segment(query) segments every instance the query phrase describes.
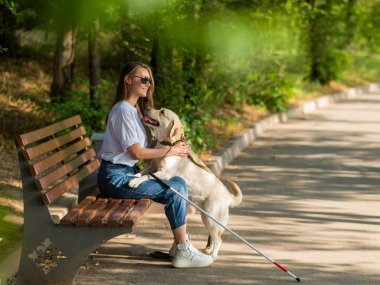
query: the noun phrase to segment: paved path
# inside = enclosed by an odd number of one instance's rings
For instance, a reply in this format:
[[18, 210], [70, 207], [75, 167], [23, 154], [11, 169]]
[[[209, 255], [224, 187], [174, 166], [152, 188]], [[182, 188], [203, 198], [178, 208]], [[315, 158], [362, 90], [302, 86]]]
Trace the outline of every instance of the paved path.
[[[380, 94], [368, 94], [354, 100], [337, 104], [277, 126], [267, 131], [227, 167], [222, 174], [222, 179], [231, 179], [238, 183], [243, 190], [244, 198], [239, 208], [232, 209], [229, 226], [271, 257], [301, 278], [303, 284], [380, 284]], [[168, 262], [151, 258], [146, 254], [153, 250], [167, 250], [171, 243], [170, 233], [163, 215], [151, 213], [142, 222], [135, 239], [124, 236], [113, 239], [101, 248], [87, 268], [82, 268], [77, 277], [77, 284], [275, 284], [297, 284], [293, 279], [228, 233], [224, 234], [222, 248], [218, 259], [210, 268], [179, 270], [171, 268]], [[189, 219], [189, 231], [195, 245], [200, 248], [205, 245], [206, 235], [198, 214], [190, 214]]]

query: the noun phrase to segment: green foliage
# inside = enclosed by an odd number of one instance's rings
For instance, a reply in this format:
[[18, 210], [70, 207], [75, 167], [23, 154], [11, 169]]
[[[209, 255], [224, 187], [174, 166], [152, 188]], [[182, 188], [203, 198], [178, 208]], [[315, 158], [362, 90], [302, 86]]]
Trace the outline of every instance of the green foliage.
[[1, 5], [8, 9], [12, 14], [16, 15], [18, 7], [18, 3], [17, 5], [16, 1], [8, 0], [1, 0], [0, 2], [0, 6]]
[[250, 85], [249, 92], [250, 102], [256, 105], [264, 107], [268, 110], [272, 112], [279, 111], [286, 111], [287, 109], [289, 99], [294, 95], [294, 84], [284, 77], [284, 74], [276, 70], [272, 70], [265, 73], [254, 73], [249, 76], [250, 81]]
[[[39, 28], [52, 35], [61, 24], [71, 24], [78, 27], [78, 49], [83, 55], [76, 57], [81, 69], [86, 63], [86, 48], [83, 41], [87, 39], [88, 24], [96, 18], [100, 19], [100, 44], [102, 73], [117, 79], [116, 73], [127, 62], [133, 60], [145, 62], [152, 67], [156, 83], [155, 106], [169, 108], [179, 114], [185, 123], [187, 134], [195, 148], [199, 150], [207, 149], [215, 139], [208, 128], [214, 114], [225, 106], [238, 112], [246, 103], [263, 107], [272, 112], [286, 109], [289, 100], [293, 95], [293, 89], [300, 80], [313, 80], [323, 84], [340, 79], [353, 60], [351, 51], [359, 46], [374, 52], [379, 52], [380, 0], [346, 0], [328, 1], [324, 0], [306, 1], [293, 0], [237, 1], [228, 0], [208, 1], [198, 0], [92, 1], [90, 6], [86, 1], [6, 0], [16, 8], [18, 23], [26, 29]], [[67, 102], [50, 105], [48, 109], [61, 117], [80, 114], [90, 130], [103, 131], [105, 109], [101, 99], [89, 103], [87, 91], [75, 90]], [[106, 98], [109, 92], [103, 92], [99, 97]], [[2, 45], [0, 51], [7, 47]]]
[[[67, 118], [76, 115], [80, 115], [88, 135], [90, 136], [94, 132], [104, 131], [105, 125], [104, 119], [107, 111], [103, 105], [93, 106], [94, 105], [90, 102], [88, 94], [85, 92], [72, 91], [69, 95], [68, 100], [62, 103], [58, 103], [46, 104], [43, 107], [45, 110], [54, 114], [53, 116], [59, 119]], [[98, 100], [104, 96], [99, 91], [96, 95]]]
[[10, 215], [19, 215], [13, 210], [7, 207], [0, 206], [0, 260], [4, 259], [4, 258], [18, 247], [21, 241], [22, 227], [19, 225], [12, 223], [8, 221], [4, 220], [4, 217]]
[[320, 56], [318, 60], [318, 64], [316, 65], [316, 69], [318, 76], [318, 80], [321, 82], [327, 82], [331, 80], [335, 80], [340, 79], [344, 71], [352, 62], [352, 57], [346, 52], [341, 50], [333, 49], [326, 49]]
[[211, 114], [207, 113], [201, 114], [194, 114], [188, 113], [187, 115], [182, 117], [181, 120], [184, 126], [186, 137], [193, 150], [197, 153], [210, 149], [210, 146], [214, 145], [215, 138], [215, 134], [213, 134], [210, 130], [205, 127], [211, 119]]
[[342, 0], [337, 1], [314, 1], [313, 4], [305, 4], [305, 11], [304, 18], [305, 24], [303, 25], [305, 33], [303, 37], [304, 43], [308, 51], [310, 63], [310, 68], [309, 79], [318, 81], [322, 83], [326, 83], [331, 80], [338, 80], [346, 67], [347, 67], [351, 60], [349, 55], [345, 50], [352, 42], [357, 31], [357, 27], [356, 23], [359, 18], [359, 8], [356, 1]]
[[380, 53], [380, 31], [379, 33], [380, 25], [380, 1], [369, 1], [366, 6], [362, 4], [361, 9], [362, 14], [361, 15], [361, 19], [360, 32], [365, 40], [365, 44], [361, 47], [364, 48], [368, 47], [371, 51], [376, 53]]
[[18, 6], [15, 1], [5, 0], [1, 0], [0, 5], [0, 55], [9, 54], [15, 53], [18, 47], [18, 41], [16, 36], [15, 31], [18, 25], [17, 10]]
[[8, 48], [4, 48], [4, 47], [0, 45], [0, 54], [7, 52]]

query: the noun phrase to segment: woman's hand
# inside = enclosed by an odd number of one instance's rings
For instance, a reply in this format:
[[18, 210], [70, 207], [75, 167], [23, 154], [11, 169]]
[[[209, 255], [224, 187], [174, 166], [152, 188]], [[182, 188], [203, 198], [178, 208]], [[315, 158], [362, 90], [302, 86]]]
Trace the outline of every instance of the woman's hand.
[[189, 156], [188, 155], [191, 149], [188, 143], [186, 142], [176, 143], [173, 147], [172, 146], [166, 155], [175, 155], [183, 157]]
[[127, 148], [129, 155], [135, 160], [161, 158], [168, 155], [174, 155], [182, 157], [187, 157], [191, 149], [188, 143], [186, 142], [182, 142], [176, 144], [168, 150], [169, 149], [159, 149], [143, 148], [138, 144], [134, 144]]

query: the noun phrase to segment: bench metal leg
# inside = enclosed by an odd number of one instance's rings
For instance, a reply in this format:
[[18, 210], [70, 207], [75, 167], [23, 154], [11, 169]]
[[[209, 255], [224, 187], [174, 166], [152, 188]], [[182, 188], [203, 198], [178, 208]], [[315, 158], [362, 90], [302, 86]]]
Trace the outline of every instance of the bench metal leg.
[[85, 262], [86, 258], [104, 242], [116, 236], [126, 233], [131, 232], [131, 228], [112, 228], [100, 227], [96, 228], [86, 227], [57, 226], [46, 231], [46, 229], [42, 230], [43, 233], [25, 242], [23, 246], [19, 270], [15, 284], [32, 285], [63, 284], [71, 285], [81, 265]]

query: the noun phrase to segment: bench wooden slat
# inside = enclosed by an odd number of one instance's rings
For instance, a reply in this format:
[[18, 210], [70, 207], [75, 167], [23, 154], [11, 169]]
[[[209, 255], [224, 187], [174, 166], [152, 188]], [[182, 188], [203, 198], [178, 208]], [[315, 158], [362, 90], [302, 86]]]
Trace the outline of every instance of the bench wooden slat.
[[82, 226], [88, 225], [93, 217], [107, 205], [108, 201], [108, 199], [106, 198], [98, 198], [93, 204], [86, 208], [82, 214], [78, 216], [77, 221], [76, 219], [75, 225]]
[[97, 159], [88, 164], [84, 167], [78, 172], [74, 175], [70, 177], [63, 182], [59, 184], [45, 193], [42, 194], [42, 198], [44, 202], [46, 205], [52, 203], [64, 193], [66, 192], [76, 185], [84, 178], [98, 169], [100, 164], [98, 159], [97, 161]]
[[112, 199], [108, 202], [107, 206], [97, 213], [90, 223], [92, 225], [101, 226], [107, 223], [107, 221], [110, 216], [118, 207], [122, 201], [122, 199]]
[[94, 202], [95, 202], [97, 198], [94, 196], [87, 196], [77, 205], [61, 219], [60, 223], [64, 225], [74, 225], [79, 215], [81, 215], [85, 210], [87, 208]]
[[40, 129], [24, 134], [21, 135], [17, 137], [17, 141], [20, 147], [22, 147], [47, 137], [65, 129], [73, 126], [78, 125], [81, 123], [81, 119], [79, 115], [77, 115], [72, 117]]
[[151, 203], [152, 202], [148, 199], [140, 199], [139, 201], [138, 199], [135, 205], [135, 206], [131, 212], [125, 217], [121, 223], [122, 226], [135, 226], [139, 221], [143, 215], [149, 207]]
[[65, 164], [44, 176], [42, 177], [36, 178], [36, 184], [38, 188], [40, 191], [46, 188], [51, 184], [66, 175], [70, 172], [79, 167], [79, 166], [84, 164], [92, 158], [96, 156], [94, 149], [89, 149], [87, 151], [71, 161]]
[[29, 148], [25, 150], [25, 157], [29, 160], [48, 152], [63, 146], [64, 145], [84, 135], [85, 135], [86, 131], [83, 127], [78, 127], [80, 128], [75, 129], [69, 133], [61, 136], [55, 139], [53, 139], [35, 146]]
[[125, 217], [131, 211], [134, 206], [136, 200], [132, 199], [123, 199], [123, 203], [121, 203], [117, 209], [111, 214], [107, 221], [107, 225], [116, 227], [120, 225], [122, 221]]
[[40, 161], [30, 166], [31, 171], [33, 176], [36, 176], [50, 167], [62, 161], [66, 158], [70, 156], [91, 145], [91, 141], [87, 138], [84, 138], [84, 139], [78, 142], [77, 142], [66, 148], [53, 154], [47, 158]]
[[[150, 205], [150, 199], [145, 199], [140, 200], [130, 199], [97, 198], [100, 197], [92, 193], [72, 208], [73, 204], [62, 204], [68, 200], [66, 193], [79, 184], [84, 178], [91, 179], [81, 186], [85, 187], [96, 182], [95, 172], [99, 169], [100, 163], [96, 156], [95, 150], [91, 147], [91, 140], [85, 137], [86, 133], [85, 129], [81, 124], [81, 116], [75, 116], [37, 130], [16, 137], [20, 162], [26, 162], [30, 171], [30, 176], [34, 178], [36, 187], [32, 186], [34, 190], [40, 190], [43, 203], [49, 207], [50, 215], [54, 209], [58, 209], [63, 213], [71, 209], [59, 222], [61, 225], [80, 226], [104, 226], [115, 227], [124, 226], [128, 227], [136, 225]], [[93, 188], [87, 188], [78, 190], [83, 196]]]

